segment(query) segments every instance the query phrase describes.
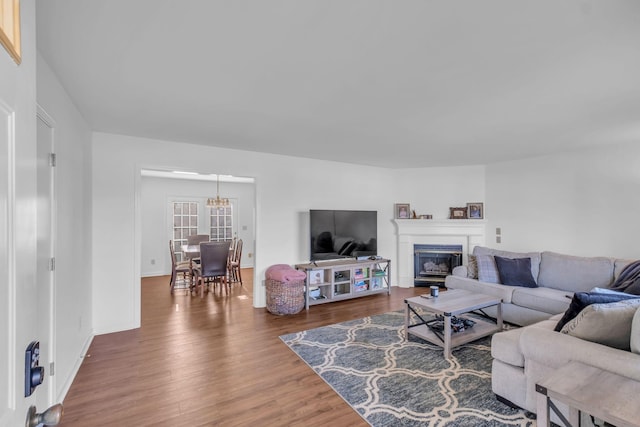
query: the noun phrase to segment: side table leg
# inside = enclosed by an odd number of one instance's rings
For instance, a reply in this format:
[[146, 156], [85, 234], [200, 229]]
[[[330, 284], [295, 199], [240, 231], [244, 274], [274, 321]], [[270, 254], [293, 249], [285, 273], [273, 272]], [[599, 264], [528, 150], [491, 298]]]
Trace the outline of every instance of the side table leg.
[[407, 302], [405, 302], [405, 321], [404, 328], [405, 336], [405, 340], [408, 340], [408, 329], [410, 317], [409, 303]]
[[550, 414], [548, 402], [548, 397], [538, 392], [537, 397], [537, 427], [550, 427]]
[[569, 410], [569, 419], [571, 426], [575, 426], [577, 427], [581, 426], [581, 421], [580, 410], [570, 407]]
[[445, 359], [449, 359], [451, 356], [451, 340], [452, 336], [451, 325], [451, 313], [444, 313], [444, 355]]

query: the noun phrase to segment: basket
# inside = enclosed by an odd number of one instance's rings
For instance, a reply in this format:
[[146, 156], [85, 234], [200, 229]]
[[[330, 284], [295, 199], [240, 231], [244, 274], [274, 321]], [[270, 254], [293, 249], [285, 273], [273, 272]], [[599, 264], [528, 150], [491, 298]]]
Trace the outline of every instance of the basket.
[[269, 312], [278, 315], [298, 314], [305, 306], [305, 296], [304, 292], [305, 284], [305, 280], [291, 281], [285, 283], [274, 279], [266, 279], [266, 307]]

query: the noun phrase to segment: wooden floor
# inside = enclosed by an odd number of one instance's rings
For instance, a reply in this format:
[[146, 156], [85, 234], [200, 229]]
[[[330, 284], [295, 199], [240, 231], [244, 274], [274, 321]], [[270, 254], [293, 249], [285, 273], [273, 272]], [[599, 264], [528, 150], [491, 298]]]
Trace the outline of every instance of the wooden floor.
[[253, 270], [243, 269], [244, 286], [234, 285], [229, 295], [217, 291], [205, 295], [204, 299], [179, 291], [170, 295], [167, 276], [142, 279], [142, 316], [140, 329], [96, 336], [64, 402], [64, 417], [61, 426], [325, 426], [329, 425], [357, 427], [369, 425], [277, 337], [281, 335], [402, 308], [404, 299], [425, 292], [424, 288], [392, 288], [391, 297], [384, 294], [317, 306], [293, 316], [275, 316], [263, 309], [252, 308]]

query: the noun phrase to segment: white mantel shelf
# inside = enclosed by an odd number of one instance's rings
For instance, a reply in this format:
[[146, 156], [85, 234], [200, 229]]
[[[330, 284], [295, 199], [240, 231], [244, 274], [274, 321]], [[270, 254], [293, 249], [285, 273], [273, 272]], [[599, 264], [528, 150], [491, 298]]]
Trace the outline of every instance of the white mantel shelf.
[[467, 264], [467, 256], [474, 246], [481, 246], [485, 244], [486, 220], [478, 220], [462, 219], [458, 220], [446, 219], [442, 220], [412, 219], [395, 219], [398, 247], [398, 283], [400, 287], [413, 287], [414, 273], [414, 245], [419, 244], [442, 245], [460, 245], [463, 249], [463, 263]]

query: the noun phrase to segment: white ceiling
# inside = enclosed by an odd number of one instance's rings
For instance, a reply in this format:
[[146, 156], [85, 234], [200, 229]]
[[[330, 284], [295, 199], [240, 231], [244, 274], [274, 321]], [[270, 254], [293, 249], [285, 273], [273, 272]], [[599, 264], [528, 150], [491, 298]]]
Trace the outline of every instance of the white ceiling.
[[640, 140], [640, 1], [602, 0], [219, 0], [37, 0], [37, 46], [93, 130], [246, 150], [391, 167], [482, 164], [592, 146]]

